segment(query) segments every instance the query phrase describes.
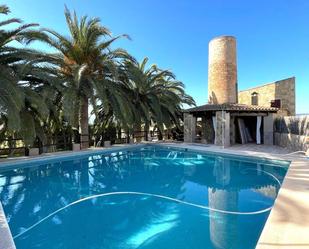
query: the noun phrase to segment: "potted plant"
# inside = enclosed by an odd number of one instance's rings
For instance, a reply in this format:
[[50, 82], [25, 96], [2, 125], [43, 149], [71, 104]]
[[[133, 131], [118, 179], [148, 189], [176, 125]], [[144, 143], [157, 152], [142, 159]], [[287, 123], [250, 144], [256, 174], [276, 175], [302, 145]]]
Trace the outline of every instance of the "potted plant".
[[39, 148], [37, 147], [29, 147], [29, 156], [38, 156], [39, 154]]
[[104, 147], [110, 147], [111, 145], [111, 141], [109, 140], [105, 141], [104, 142]]
[[73, 143], [72, 146], [72, 150], [75, 151], [80, 151], [81, 147], [80, 148], [80, 143]]
[[74, 128], [73, 133], [72, 150], [75, 151], [79, 151], [81, 150], [80, 137], [79, 132], [75, 129]]
[[40, 147], [42, 150], [42, 146], [39, 146], [43, 144], [42, 143], [38, 137], [33, 141], [31, 142], [33, 143], [30, 143], [30, 139], [27, 143], [27, 139], [25, 139], [26, 144], [28, 144], [28, 156], [37, 156], [41, 153], [40, 152], [42, 153], [42, 151], [40, 151]]
[[110, 125], [105, 129], [103, 137], [104, 143], [104, 147], [109, 147], [114, 143], [115, 143], [117, 131], [115, 126], [114, 125]]

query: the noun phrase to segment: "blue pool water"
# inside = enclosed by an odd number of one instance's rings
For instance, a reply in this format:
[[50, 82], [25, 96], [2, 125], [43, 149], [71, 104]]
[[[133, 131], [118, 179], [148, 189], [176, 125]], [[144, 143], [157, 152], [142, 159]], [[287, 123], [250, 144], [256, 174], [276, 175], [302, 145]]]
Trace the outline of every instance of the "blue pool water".
[[17, 249], [29, 249], [33, 248], [46, 249], [134, 249], [205, 249], [254, 249], [287, 170], [289, 163], [281, 161], [272, 161], [214, 154], [209, 154], [157, 146], [145, 146], [143, 147], [106, 154], [86, 155], [82, 157], [49, 161], [13, 170], [0, 171], [0, 198], [12, 232]]

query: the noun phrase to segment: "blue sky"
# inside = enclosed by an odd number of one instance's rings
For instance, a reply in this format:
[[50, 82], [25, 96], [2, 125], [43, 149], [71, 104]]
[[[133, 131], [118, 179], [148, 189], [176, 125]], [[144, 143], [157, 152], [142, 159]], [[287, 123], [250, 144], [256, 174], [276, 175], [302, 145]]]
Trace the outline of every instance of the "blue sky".
[[79, 15], [87, 15], [93, 17], [100, 17], [103, 25], [109, 27], [115, 35], [124, 33], [130, 35], [132, 41], [126, 40], [120, 41], [116, 45], [124, 48], [140, 60], [145, 56], [149, 57], [151, 63], [156, 63], [159, 67], [170, 69], [176, 74], [178, 79], [184, 82], [188, 93], [192, 95], [198, 104], [204, 104], [207, 100], [208, 41], [214, 37], [223, 34], [236, 36], [238, 44], [238, 84], [240, 90], [292, 76], [296, 76], [296, 105], [297, 113], [309, 113], [309, 1], [303, 0], [257, 0], [253, 1], [235, 0], [155, 0], [65, 0], [40, 1], [36, 0], [8, 0], [4, 2], [11, 8], [12, 16], [18, 17], [27, 22], [37, 22], [46, 27], [50, 27], [59, 32], [67, 33], [63, 12], [65, 3], [71, 10], [75, 9]]

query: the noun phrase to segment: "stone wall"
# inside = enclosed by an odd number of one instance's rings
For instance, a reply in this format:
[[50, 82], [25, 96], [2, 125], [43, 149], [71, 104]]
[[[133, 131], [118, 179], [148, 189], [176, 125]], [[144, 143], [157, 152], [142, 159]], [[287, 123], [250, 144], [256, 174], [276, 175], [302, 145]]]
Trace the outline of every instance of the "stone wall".
[[215, 133], [213, 125], [212, 116], [210, 115], [206, 116], [202, 116], [202, 143], [210, 144], [214, 144], [215, 137]]
[[274, 114], [270, 113], [268, 115], [263, 117], [263, 129], [264, 133], [263, 136], [264, 144], [267, 145], [274, 145]]
[[288, 149], [291, 151], [307, 151], [309, 148], [309, 143], [306, 136], [302, 135], [296, 135], [292, 134], [280, 133], [275, 132], [274, 135], [275, 140], [275, 144]]
[[219, 146], [228, 147], [230, 146], [230, 113], [229, 113], [225, 111], [217, 111], [216, 114], [216, 119], [215, 144]]
[[299, 116], [279, 117], [275, 120], [274, 129], [274, 140], [276, 145], [287, 148], [292, 151], [307, 151], [309, 148], [309, 115]]
[[184, 113], [184, 142], [188, 142], [190, 143], [195, 142], [196, 132], [196, 116], [195, 118], [192, 114], [186, 113]]
[[238, 99], [239, 103], [243, 104], [252, 105], [251, 98], [253, 93], [258, 93], [258, 106], [268, 106], [269, 108], [271, 100], [280, 99], [281, 101], [281, 109], [282, 114], [295, 115], [295, 77], [290, 78], [278, 81], [261, 86], [245, 90], [238, 93]]

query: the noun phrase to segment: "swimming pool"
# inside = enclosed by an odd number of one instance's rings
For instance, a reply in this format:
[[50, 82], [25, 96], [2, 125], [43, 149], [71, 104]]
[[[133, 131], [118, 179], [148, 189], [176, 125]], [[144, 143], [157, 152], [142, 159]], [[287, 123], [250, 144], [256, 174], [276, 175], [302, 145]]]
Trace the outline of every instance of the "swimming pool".
[[161, 146], [144, 146], [127, 150], [123, 149], [117, 152], [99, 152], [74, 158], [50, 159], [35, 163], [26, 163], [17, 169], [0, 171], [0, 197], [17, 249], [43, 248], [48, 249], [105, 248], [174, 249], [221, 248], [254, 249], [287, 170], [289, 162], [264, 160], [260, 159], [189, 151]]

